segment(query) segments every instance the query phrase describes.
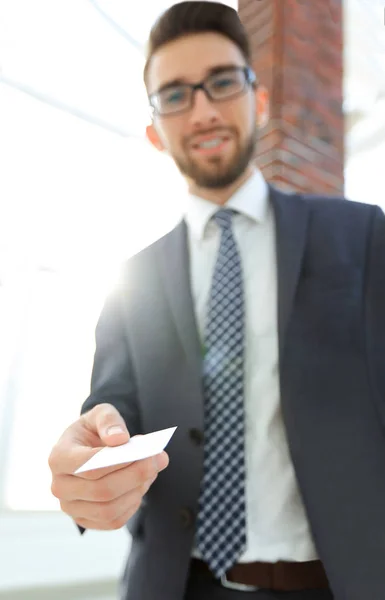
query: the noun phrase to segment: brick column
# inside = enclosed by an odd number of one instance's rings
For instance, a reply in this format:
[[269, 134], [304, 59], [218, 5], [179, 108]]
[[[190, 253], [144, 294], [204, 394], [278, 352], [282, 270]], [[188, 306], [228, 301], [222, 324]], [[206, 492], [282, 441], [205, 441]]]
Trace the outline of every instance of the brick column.
[[271, 99], [271, 110], [270, 123], [260, 134], [257, 161], [267, 180], [284, 189], [330, 194], [343, 194], [344, 178], [344, 121], [342, 109], [343, 83], [342, 0], [239, 0], [239, 14], [251, 38], [253, 54], [253, 65], [260, 80], [269, 90]]

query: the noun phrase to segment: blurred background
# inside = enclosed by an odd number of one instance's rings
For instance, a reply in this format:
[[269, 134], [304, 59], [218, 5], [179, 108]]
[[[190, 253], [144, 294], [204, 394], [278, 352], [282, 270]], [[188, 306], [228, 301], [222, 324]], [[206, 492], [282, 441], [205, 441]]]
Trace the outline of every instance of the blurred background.
[[[47, 459], [51, 448], [65, 427], [75, 420], [88, 393], [94, 346], [94, 328], [104, 297], [122, 261], [171, 229], [180, 217], [186, 187], [171, 162], [150, 148], [144, 136], [148, 113], [142, 77], [144, 45], [154, 19], [173, 2], [169, 0], [0, 0], [0, 599], [111, 600], [116, 597], [117, 582], [130, 546], [127, 532], [89, 532], [81, 539], [74, 524], [58, 510], [58, 504], [51, 494]], [[238, 8], [252, 39], [256, 72], [272, 94], [272, 120], [260, 140], [258, 163], [267, 179], [281, 188], [346, 195], [350, 200], [385, 205], [383, 173], [385, 161], [385, 33], [383, 0], [321, 0], [311, 3], [275, 0], [228, 0], [229, 5]]]

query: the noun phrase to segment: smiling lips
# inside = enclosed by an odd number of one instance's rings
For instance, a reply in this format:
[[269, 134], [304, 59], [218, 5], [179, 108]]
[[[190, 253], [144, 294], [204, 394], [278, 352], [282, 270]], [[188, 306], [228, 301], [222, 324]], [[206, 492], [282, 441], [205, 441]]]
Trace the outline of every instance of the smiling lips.
[[220, 151], [226, 146], [230, 139], [228, 136], [220, 135], [213, 135], [209, 136], [203, 136], [192, 144], [192, 149], [201, 153], [208, 154], [218, 153]]

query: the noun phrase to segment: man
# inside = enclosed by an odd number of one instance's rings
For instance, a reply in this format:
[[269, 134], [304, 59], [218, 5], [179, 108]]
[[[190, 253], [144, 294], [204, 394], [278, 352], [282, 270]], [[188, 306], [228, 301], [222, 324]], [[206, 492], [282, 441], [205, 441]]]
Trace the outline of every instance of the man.
[[[235, 11], [216, 2], [182, 2], [166, 12], [152, 29], [144, 77], [154, 118], [146, 133], [155, 147], [170, 154], [188, 182], [190, 194], [185, 217], [175, 229], [126, 263], [119, 285], [106, 302], [98, 324], [91, 393], [83, 407], [83, 416], [65, 432], [51, 453], [52, 489], [63, 509], [81, 528], [114, 529], [127, 523], [133, 538], [122, 597], [137, 600], [277, 600], [381, 600], [385, 599], [385, 218], [379, 208], [338, 199], [283, 193], [268, 185], [253, 164], [257, 128], [267, 122], [268, 98], [250, 66], [249, 43]], [[154, 458], [73, 476], [73, 472], [102, 446], [122, 444], [132, 436], [175, 426], [179, 427], [165, 452]]]

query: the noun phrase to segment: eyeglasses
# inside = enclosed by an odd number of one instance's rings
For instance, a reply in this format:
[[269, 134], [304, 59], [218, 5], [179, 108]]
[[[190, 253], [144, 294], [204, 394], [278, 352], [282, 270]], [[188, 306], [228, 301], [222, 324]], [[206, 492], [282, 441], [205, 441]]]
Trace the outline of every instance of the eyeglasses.
[[239, 95], [243, 94], [248, 86], [257, 86], [257, 80], [256, 75], [250, 67], [230, 67], [209, 75], [204, 81], [196, 84], [170, 84], [149, 96], [150, 107], [153, 115], [164, 116], [170, 116], [189, 111], [193, 106], [195, 94], [198, 90], [203, 90], [210, 101], [215, 102], [226, 101]]

